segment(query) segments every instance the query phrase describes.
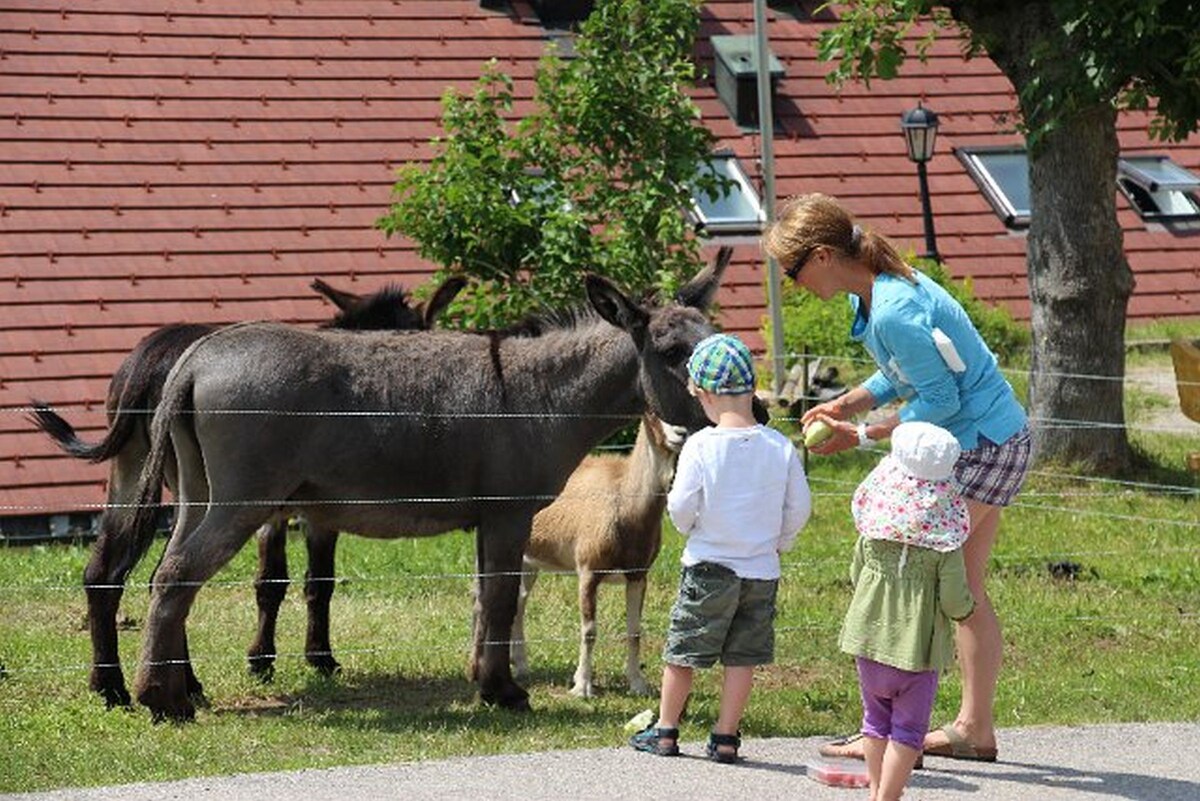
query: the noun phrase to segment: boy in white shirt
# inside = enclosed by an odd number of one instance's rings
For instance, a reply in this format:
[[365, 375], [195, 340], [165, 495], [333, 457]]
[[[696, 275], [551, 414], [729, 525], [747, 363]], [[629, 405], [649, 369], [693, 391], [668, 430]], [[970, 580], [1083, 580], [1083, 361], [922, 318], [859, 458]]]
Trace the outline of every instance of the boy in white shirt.
[[773, 662], [775, 603], [782, 551], [789, 550], [811, 513], [811, 495], [800, 458], [788, 437], [757, 423], [751, 410], [755, 380], [751, 353], [739, 339], [720, 333], [699, 342], [688, 362], [691, 390], [715, 426], [691, 435], [681, 451], [667, 507], [673, 523], [688, 540], [681, 559], [684, 566], [664, 652], [665, 663], [658, 720], [631, 738], [633, 748], [663, 756], [678, 755], [679, 719], [691, 689], [694, 668], [710, 668], [719, 659], [724, 667], [719, 716], [707, 743], [706, 756], [718, 762], [735, 763], [740, 745], [739, 723], [751, 690], [755, 666]]

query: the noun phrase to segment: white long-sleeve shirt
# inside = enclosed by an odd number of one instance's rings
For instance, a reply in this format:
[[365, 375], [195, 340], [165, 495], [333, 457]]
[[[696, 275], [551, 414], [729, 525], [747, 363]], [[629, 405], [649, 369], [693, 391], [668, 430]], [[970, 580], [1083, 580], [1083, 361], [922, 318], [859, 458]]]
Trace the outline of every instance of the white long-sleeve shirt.
[[681, 451], [667, 505], [672, 523], [688, 538], [681, 560], [685, 566], [707, 561], [727, 566], [742, 578], [777, 579], [780, 575], [780, 552], [789, 550], [812, 512], [811, 495], [800, 457], [788, 438], [773, 429], [760, 425], [748, 428], [705, 428], [689, 437]]

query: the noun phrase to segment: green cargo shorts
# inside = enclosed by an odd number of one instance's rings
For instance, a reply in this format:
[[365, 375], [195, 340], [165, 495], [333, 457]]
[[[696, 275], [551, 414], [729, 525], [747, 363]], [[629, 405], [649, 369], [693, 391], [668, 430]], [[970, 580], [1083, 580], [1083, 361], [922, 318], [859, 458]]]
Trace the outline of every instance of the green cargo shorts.
[[778, 580], [742, 579], [728, 567], [709, 562], [683, 567], [677, 599], [673, 608], [663, 658], [668, 664], [707, 669], [718, 661], [727, 666], [750, 666], [768, 664], [774, 660], [774, 620]]

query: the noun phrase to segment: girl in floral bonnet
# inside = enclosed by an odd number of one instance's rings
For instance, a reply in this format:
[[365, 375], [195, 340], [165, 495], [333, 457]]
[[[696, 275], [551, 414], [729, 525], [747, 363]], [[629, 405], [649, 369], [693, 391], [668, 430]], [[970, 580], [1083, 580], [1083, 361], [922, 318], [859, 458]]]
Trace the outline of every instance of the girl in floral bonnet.
[[851, 509], [858, 533], [851, 570], [854, 595], [844, 621], [839, 643], [842, 650], [856, 657], [863, 708], [863, 740], [873, 801], [899, 799], [923, 747], [940, 674], [954, 659], [953, 621], [962, 621], [974, 611], [975, 602], [968, 586], [962, 548], [970, 529], [969, 513], [952, 473], [961, 448], [951, 432], [923, 421], [897, 425], [891, 436], [892, 450], [856, 489]]

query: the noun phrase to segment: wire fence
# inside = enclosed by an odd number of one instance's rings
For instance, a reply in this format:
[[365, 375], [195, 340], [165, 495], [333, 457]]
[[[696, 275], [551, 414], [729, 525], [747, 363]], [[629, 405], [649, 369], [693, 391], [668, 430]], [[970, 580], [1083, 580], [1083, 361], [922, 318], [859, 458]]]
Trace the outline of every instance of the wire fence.
[[[397, 582], [455, 582], [468, 587], [484, 576], [522, 576], [523, 571], [480, 574], [474, 570], [370, 575], [358, 573], [342, 574], [316, 580], [340, 585], [391, 585]], [[1079, 560], [1128, 559], [1131, 550], [1086, 548], [1051, 552], [1015, 552], [992, 556], [994, 568], [1035, 565], [1044, 570], [1056, 561]], [[1200, 528], [1200, 521], [1193, 517], [1158, 517], [1110, 512], [1089, 507], [1071, 507], [1018, 500], [1016, 509], [1056, 515], [1090, 515], [1120, 524], [1133, 520], [1189, 530]], [[1084, 612], [1056, 617], [1059, 622], [1099, 622], [1108, 625], [1136, 622], [1140, 624], [1166, 623], [1191, 625], [1200, 622], [1200, 613], [1169, 608], [1161, 610], [1157, 619], [1151, 619], [1143, 612], [1098, 615]], [[527, 645], [548, 647], [578, 642], [577, 623], [570, 609], [560, 606], [552, 621], [543, 620], [541, 626], [559, 633], [524, 638]], [[1100, 489], [1080, 494], [1086, 499], [1124, 497], [1131, 487], [1165, 489], [1176, 495], [1196, 496], [1196, 488], [1150, 484], [1082, 476], [1076, 477], [1099, 485]], [[847, 558], [841, 554], [786, 563], [783, 568], [783, 579], [802, 583], [831, 569], [843, 569]], [[10, 664], [4, 669], [12, 676], [86, 672], [94, 667], [117, 666], [66, 661], [60, 664]], [[54, 583], [0, 584], [0, 598], [41, 593], [77, 593], [86, 585]], [[301, 584], [301, 580], [288, 578], [262, 579], [244, 578], [188, 583], [195, 586], [243, 592], [267, 584]], [[853, 481], [814, 476], [811, 483], [829, 490], [816, 490], [815, 498], [847, 499], [856, 485]], [[780, 626], [776, 631], [785, 637], [802, 633], [831, 635], [840, 623], [832, 617], [799, 625]], [[405, 651], [403, 646], [358, 647], [338, 648], [338, 655], [387, 655]], [[157, 584], [153, 580], [123, 584], [96, 583], [85, 586], [94, 590], [153, 590]], [[200, 654], [190, 660], [195, 664], [242, 664], [244, 656]], [[1168, 553], [1200, 555], [1200, 542], [1169, 546], [1157, 544], [1153, 552], [1160, 556]], [[470, 647], [469, 631], [465, 628], [451, 641], [433, 647], [466, 653]], [[667, 581], [674, 567], [660, 560], [646, 570], [655, 580]], [[1035, 615], [1004, 620], [1008, 626], [1036, 626], [1040, 622]], [[299, 660], [327, 654], [279, 651], [275, 658]], [[572, 581], [575, 571], [541, 570], [540, 576]], [[624, 641], [624, 633], [599, 636], [600, 643]], [[627, 570], [597, 570], [598, 575], [617, 577], [628, 575]], [[1058, 493], [1037, 493], [1057, 497]], [[178, 664], [170, 660], [159, 664]]]
[[[425, 410], [337, 410], [218, 409], [214, 410], [184, 410], [178, 414], [187, 415], [313, 417], [441, 419], [520, 420], [595, 419], [633, 421], [630, 415], [594, 413], [492, 412], [433, 412]], [[1200, 429], [1190, 425], [1153, 424], [1118, 422], [1090, 419], [1030, 417], [1030, 425], [1042, 430], [1064, 429], [1121, 430], [1165, 434], [1195, 434], [1200, 447]], [[330, 499], [308, 502], [312, 505], [324, 505], [412, 503], [443, 503], [451, 501], [492, 502], [520, 500], [547, 500], [556, 496], [496, 496], [430, 497], [403, 496], [389, 499]], [[100, 511], [115, 508], [128, 508], [128, 504], [77, 501], [71, 503], [57, 502], [53, 504], [0, 504], [0, 513], [27, 514], [59, 511], [63, 509]], [[1140, 483], [1139, 488], [1196, 493], [1195, 488]], [[0, 407], [0, 413], [18, 413], [29, 415], [39, 410], [35, 407], [20, 406], [16, 407]], [[801, 417], [793, 415], [777, 415], [772, 418], [773, 426], [782, 423], [799, 424]], [[283, 502], [277, 499], [264, 500], [243, 500], [232, 502], [241, 505], [276, 505]], [[155, 409], [120, 409], [121, 414], [153, 415]], [[612, 452], [628, 450], [632, 445], [610, 445], [603, 448]], [[1070, 375], [1107, 380], [1126, 380], [1120, 377]], [[86, 409], [95, 414], [107, 414], [107, 410], [90, 406]], [[65, 411], [73, 407], [69, 404], [56, 407], [46, 407], [53, 411]], [[1062, 475], [1065, 479], [1088, 480], [1092, 477]], [[812, 395], [805, 400], [816, 400]]]

